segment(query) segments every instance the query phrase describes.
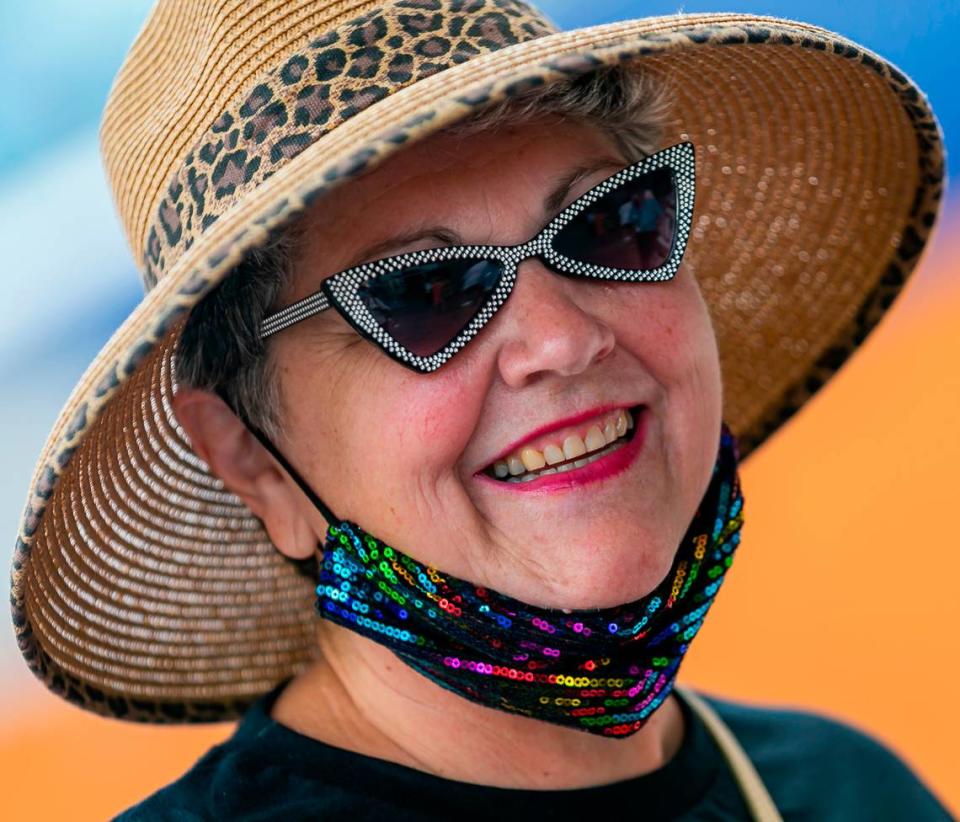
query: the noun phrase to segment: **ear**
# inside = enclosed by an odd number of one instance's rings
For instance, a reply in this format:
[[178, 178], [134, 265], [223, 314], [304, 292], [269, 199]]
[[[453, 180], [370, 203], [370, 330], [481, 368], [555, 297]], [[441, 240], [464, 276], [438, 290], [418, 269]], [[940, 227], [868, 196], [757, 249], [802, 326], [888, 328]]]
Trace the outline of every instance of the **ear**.
[[174, 395], [173, 406], [176, 416], [189, 437], [194, 450], [209, 466], [229, 490], [236, 494], [262, 522], [275, 546], [288, 557], [301, 560], [312, 556], [321, 538], [303, 511], [305, 503], [302, 493], [272, 456], [219, 395], [211, 391], [180, 386]]

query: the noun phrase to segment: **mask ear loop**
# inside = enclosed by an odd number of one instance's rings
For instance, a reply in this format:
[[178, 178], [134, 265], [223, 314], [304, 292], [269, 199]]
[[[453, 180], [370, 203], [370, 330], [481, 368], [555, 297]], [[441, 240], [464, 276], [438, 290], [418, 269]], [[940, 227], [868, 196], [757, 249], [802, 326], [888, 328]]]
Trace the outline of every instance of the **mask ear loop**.
[[249, 430], [278, 461], [322, 515], [330, 526], [335, 526], [342, 522], [303, 479], [284, 456], [261, 430], [253, 426], [247, 425]]
[[[276, 447], [262, 430], [254, 426], [244, 423], [249, 430], [283, 467], [325, 519], [330, 527], [336, 525], [341, 522], [331, 510], [302, 478], [285, 457]], [[316, 552], [306, 559], [294, 559], [284, 555], [285, 559], [294, 565], [299, 573], [315, 584], [319, 577], [320, 567]]]
[[[330, 526], [336, 526], [342, 522], [303, 479], [287, 459], [272, 442], [262, 430], [255, 426], [250, 424], [238, 414], [237, 416], [245, 426], [280, 464], [288, 474], [297, 484], [311, 502], [319, 511]], [[220, 388], [216, 388], [216, 394], [233, 410], [231, 405]]]

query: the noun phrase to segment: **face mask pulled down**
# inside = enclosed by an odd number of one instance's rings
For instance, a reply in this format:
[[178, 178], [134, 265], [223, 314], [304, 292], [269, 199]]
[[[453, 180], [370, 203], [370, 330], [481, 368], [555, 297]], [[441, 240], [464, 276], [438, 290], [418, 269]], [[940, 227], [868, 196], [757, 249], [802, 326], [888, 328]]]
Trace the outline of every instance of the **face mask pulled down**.
[[711, 481], [675, 556], [671, 569], [654, 590], [638, 600], [603, 609], [562, 610], [538, 607], [422, 564], [346, 520], [330, 526], [326, 536], [315, 608], [322, 617], [390, 648], [403, 662], [441, 686], [479, 704], [611, 738], [626, 738], [640, 729], [671, 692], [681, 662], [718, 592], [738, 546], [743, 519], [736, 439], [724, 422]]

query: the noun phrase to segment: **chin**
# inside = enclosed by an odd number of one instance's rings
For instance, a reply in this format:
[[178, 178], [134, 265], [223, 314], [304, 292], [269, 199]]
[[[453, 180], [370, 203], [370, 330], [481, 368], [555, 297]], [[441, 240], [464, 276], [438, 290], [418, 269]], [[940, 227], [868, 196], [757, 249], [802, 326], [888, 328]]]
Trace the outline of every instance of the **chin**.
[[[578, 610], [591, 609], [603, 609], [638, 600], [652, 592], [668, 574], [675, 555], [675, 548], [648, 560], [638, 563], [636, 554], [613, 556], [609, 553], [602, 567], [583, 566], [577, 557], [572, 559], [569, 572], [563, 575], [566, 585], [553, 590], [549, 602], [543, 603], [541, 607]], [[594, 548], [580, 556], [592, 553], [601, 554], [602, 550]]]

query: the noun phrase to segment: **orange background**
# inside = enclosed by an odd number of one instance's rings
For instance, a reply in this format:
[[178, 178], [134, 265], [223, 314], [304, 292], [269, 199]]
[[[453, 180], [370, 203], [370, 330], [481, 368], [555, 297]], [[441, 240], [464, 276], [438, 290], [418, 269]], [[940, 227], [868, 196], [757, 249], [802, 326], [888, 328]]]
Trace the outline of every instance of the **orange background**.
[[[956, 519], [960, 498], [960, 261], [960, 209], [952, 208], [921, 268], [892, 311], [837, 377], [742, 467], [745, 522], [737, 561], [684, 663], [678, 682], [718, 696], [756, 703], [809, 709], [851, 722], [891, 747], [956, 815], [960, 810], [960, 711], [956, 702], [960, 655], [960, 538]], [[17, 679], [15, 709], [7, 711], [0, 746], [0, 769], [5, 781], [4, 818], [95, 820], [110, 817], [183, 774], [209, 747], [227, 737], [234, 726], [172, 727], [140, 726], [93, 716], [47, 693], [24, 669]]]

